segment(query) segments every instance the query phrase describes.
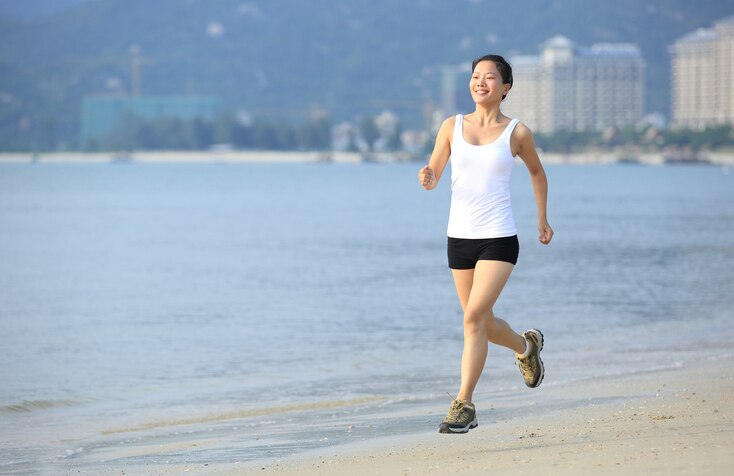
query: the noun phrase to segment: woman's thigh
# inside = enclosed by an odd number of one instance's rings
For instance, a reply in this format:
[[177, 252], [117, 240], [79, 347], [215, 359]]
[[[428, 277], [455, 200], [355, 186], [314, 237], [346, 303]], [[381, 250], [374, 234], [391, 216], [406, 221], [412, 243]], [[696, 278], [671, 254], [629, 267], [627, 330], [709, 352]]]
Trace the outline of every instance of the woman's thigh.
[[451, 269], [455, 285], [462, 310], [465, 311], [472, 287], [474, 274], [474, 268], [470, 269]]
[[505, 261], [487, 260], [479, 260], [474, 270], [472, 282], [470, 286], [470, 290], [464, 310], [470, 309], [475, 312], [483, 314], [489, 313], [492, 309], [509, 278], [511, 273], [514, 268], [514, 264]]
[[472, 307], [484, 312], [491, 310], [505, 285], [514, 267], [511, 263], [491, 260], [479, 260], [474, 269], [451, 269], [462, 311], [466, 311], [471, 298]]

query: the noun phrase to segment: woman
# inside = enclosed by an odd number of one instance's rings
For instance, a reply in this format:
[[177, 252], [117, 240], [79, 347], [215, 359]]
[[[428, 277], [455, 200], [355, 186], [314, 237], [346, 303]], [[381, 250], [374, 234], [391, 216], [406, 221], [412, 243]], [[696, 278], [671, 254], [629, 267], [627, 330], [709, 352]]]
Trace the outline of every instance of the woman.
[[450, 157], [452, 162], [451, 184], [452, 195], [448, 229], [448, 259], [463, 312], [464, 343], [461, 366], [461, 384], [459, 392], [439, 429], [440, 433], [464, 433], [477, 426], [476, 412], [472, 397], [487, 357], [488, 341], [514, 350], [526, 385], [536, 388], [543, 380], [544, 370], [539, 354], [543, 347], [543, 334], [535, 328], [518, 335], [507, 323], [493, 314], [493, 308], [517, 261], [519, 246], [510, 200], [509, 183], [514, 157], [519, 155], [529, 170], [538, 211], [539, 242], [547, 245], [554, 235], [546, 217], [547, 179], [535, 148], [532, 132], [524, 125], [504, 115], [500, 109], [501, 102], [507, 95], [513, 83], [511, 66], [500, 55], [487, 55], [474, 60], [469, 86], [476, 110], [464, 116], [460, 114], [445, 120], [439, 130], [429, 164], [420, 170], [418, 179], [425, 190], [436, 188]]

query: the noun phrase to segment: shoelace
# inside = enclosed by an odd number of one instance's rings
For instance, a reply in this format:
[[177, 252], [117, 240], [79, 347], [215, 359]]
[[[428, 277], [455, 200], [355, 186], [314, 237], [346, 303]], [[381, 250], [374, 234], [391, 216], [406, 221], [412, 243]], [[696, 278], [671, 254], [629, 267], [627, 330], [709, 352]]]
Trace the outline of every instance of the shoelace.
[[534, 373], [534, 369], [536, 368], [537, 364], [535, 356], [529, 356], [522, 360], [518, 360], [518, 364], [520, 368], [520, 370], [524, 377], [528, 378], [533, 377]]
[[456, 400], [454, 400], [448, 414], [449, 418], [450, 418], [454, 420], [458, 420], [461, 413], [464, 407], [464, 403], [460, 401]]

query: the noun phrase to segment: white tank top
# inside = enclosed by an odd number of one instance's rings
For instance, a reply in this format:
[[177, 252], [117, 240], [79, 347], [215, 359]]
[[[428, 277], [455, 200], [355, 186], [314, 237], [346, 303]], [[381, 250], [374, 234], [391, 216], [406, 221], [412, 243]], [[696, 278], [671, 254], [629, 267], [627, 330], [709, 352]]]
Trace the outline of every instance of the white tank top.
[[513, 119], [497, 139], [490, 144], [482, 145], [473, 145], [466, 142], [463, 135], [463, 115], [458, 114], [456, 120], [451, 148], [451, 188], [452, 192], [450, 212], [447, 233], [450, 238], [480, 239], [506, 237], [516, 235], [517, 231], [512, 212], [509, 184], [514, 158], [511, 151], [510, 140], [512, 133], [519, 120]]

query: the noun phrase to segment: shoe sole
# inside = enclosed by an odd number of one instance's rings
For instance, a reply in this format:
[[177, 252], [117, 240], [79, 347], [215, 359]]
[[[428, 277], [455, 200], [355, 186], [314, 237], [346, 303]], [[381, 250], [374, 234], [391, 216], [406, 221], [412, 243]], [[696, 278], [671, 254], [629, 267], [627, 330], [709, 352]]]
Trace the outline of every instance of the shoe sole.
[[533, 333], [535, 338], [534, 340], [538, 348], [538, 361], [540, 368], [540, 377], [538, 381], [535, 385], [529, 388], [537, 388], [542, 382], [544, 378], [544, 366], [541, 358], [540, 357], [540, 353], [543, 349], [544, 337], [541, 331], [537, 329], [530, 329], [523, 334], [527, 334]]
[[478, 427], [478, 423], [476, 418], [466, 427], [458, 428], [443, 427], [443, 426], [439, 427], [439, 433], [444, 434], [462, 434], [466, 433], [470, 430]]

